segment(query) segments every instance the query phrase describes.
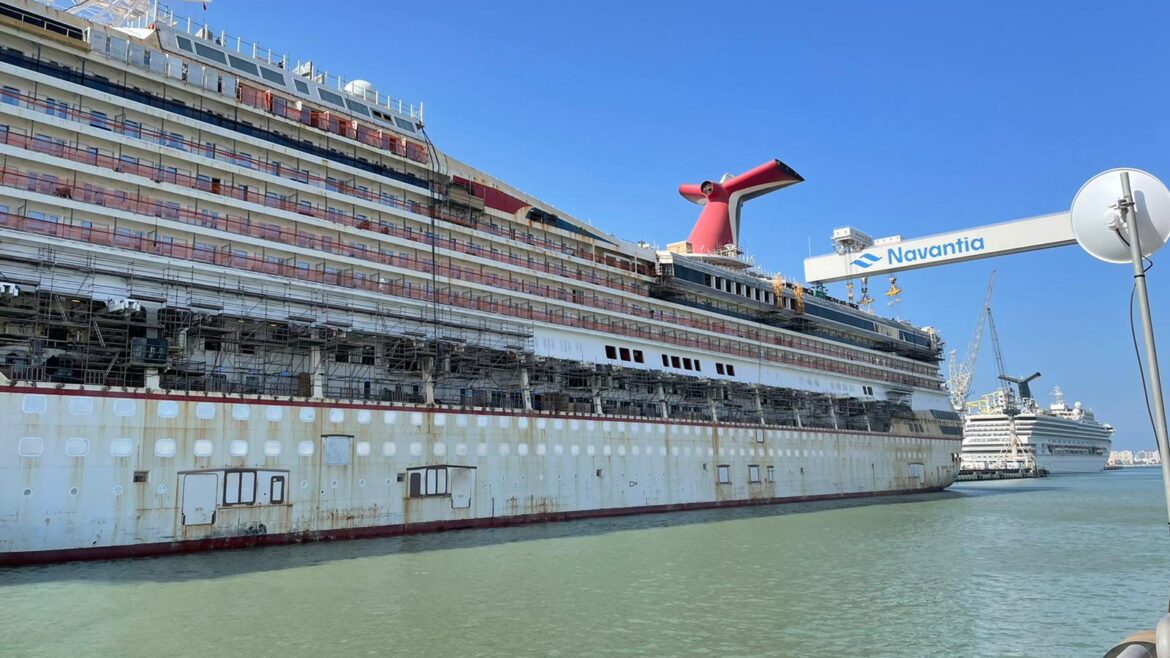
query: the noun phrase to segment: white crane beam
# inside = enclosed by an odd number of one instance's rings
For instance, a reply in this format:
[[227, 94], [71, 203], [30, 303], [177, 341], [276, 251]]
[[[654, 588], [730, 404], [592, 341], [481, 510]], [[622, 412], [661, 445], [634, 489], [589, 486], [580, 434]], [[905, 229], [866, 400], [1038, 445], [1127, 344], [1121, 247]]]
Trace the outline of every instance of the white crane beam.
[[806, 281], [810, 283], [826, 283], [1004, 255], [1076, 244], [1068, 211], [916, 238], [904, 239], [898, 236], [874, 240], [872, 245], [861, 249], [839, 249], [836, 253], [808, 258], [804, 261]]

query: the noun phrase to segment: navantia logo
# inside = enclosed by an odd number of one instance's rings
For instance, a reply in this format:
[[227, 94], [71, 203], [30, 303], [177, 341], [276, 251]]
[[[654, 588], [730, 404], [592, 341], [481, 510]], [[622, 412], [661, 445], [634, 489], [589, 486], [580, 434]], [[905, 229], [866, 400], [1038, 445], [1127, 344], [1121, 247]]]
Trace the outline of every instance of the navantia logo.
[[880, 256], [866, 253], [868, 254], [863, 254], [858, 258], [852, 261], [852, 264], [863, 269], [870, 267], [881, 260]]
[[887, 258], [890, 263], [910, 263], [934, 259], [948, 256], [959, 255], [981, 251], [985, 249], [985, 243], [983, 238], [979, 237], [973, 239], [966, 237], [960, 237], [951, 242], [939, 243], [917, 248], [907, 249], [900, 247], [892, 247], [887, 250]]
[[[949, 256], [954, 256], [983, 251], [986, 247], [984, 238], [980, 237], [973, 238], [961, 237], [952, 241], [913, 248], [905, 248], [901, 246], [889, 247], [886, 253], [885, 260], [892, 264], [901, 264], [927, 261]], [[867, 269], [875, 265], [883, 260], [882, 256], [870, 253], [864, 253], [850, 263], [861, 269]]]

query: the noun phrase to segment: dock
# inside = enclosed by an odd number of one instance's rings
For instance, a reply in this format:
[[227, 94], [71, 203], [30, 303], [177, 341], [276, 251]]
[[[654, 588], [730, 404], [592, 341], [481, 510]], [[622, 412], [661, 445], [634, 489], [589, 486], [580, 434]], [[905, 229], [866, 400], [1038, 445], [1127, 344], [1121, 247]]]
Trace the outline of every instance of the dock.
[[993, 468], [971, 469], [961, 469], [956, 481], [970, 481], [1039, 478], [1048, 476], [1047, 469], [1030, 467], [1028, 468]]

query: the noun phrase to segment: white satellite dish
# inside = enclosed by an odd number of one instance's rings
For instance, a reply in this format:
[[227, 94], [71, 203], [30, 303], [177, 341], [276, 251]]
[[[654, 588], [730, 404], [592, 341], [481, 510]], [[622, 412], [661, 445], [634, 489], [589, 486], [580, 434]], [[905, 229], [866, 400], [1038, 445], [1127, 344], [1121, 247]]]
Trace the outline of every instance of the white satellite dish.
[[1149, 256], [1163, 246], [1170, 237], [1170, 191], [1160, 180], [1148, 173], [1137, 169], [1114, 169], [1100, 173], [1083, 185], [1074, 198], [1070, 212], [1073, 233], [1082, 248], [1097, 259], [1113, 263], [1129, 263], [1132, 259], [1129, 241], [1130, 230], [1124, 223], [1119, 202], [1125, 195], [1121, 174], [1128, 173], [1132, 192], [1134, 214], [1138, 230], [1139, 245], [1143, 256]]
[[1149, 301], [1144, 259], [1162, 247], [1170, 236], [1170, 192], [1163, 183], [1149, 173], [1134, 169], [1114, 169], [1102, 173], [1089, 180], [1078, 192], [1073, 201], [1070, 218], [1074, 236], [1083, 249], [1096, 258], [1111, 263], [1130, 263], [1133, 271], [1133, 290], [1130, 313], [1135, 300], [1140, 311], [1148, 366], [1150, 415], [1161, 457], [1164, 494], [1170, 516], [1170, 430], [1168, 426]]

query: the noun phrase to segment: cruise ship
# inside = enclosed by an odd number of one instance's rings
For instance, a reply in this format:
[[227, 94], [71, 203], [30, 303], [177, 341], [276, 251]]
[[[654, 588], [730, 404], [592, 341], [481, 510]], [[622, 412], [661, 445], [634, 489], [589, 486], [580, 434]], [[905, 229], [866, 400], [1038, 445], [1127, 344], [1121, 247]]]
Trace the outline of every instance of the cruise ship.
[[942, 343], [932, 330], [891, 319], [755, 266], [737, 247], [744, 202], [803, 181], [794, 170], [776, 159], [742, 173], [678, 188], [701, 212], [690, 237], [661, 249], [615, 237], [450, 155], [432, 143], [421, 106], [387, 96], [364, 80], [348, 80], [142, 0], [88, 0], [74, 4], [3, 0], [0, 14], [0, 565], [127, 556], [726, 506], [938, 491], [957, 477], [962, 427], [938, 372]]
[[1108, 424], [1096, 420], [1092, 411], [1084, 408], [1081, 402], [1068, 405], [1059, 386], [1052, 391], [1053, 401], [1047, 409], [1039, 408], [1025, 386], [1017, 403], [1014, 396], [1002, 389], [984, 396], [970, 406], [965, 420], [962, 450], [962, 469], [974, 471], [994, 469], [1033, 470], [1050, 474], [1093, 473], [1104, 470], [1110, 451], [1113, 428]]

